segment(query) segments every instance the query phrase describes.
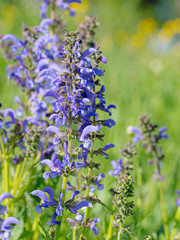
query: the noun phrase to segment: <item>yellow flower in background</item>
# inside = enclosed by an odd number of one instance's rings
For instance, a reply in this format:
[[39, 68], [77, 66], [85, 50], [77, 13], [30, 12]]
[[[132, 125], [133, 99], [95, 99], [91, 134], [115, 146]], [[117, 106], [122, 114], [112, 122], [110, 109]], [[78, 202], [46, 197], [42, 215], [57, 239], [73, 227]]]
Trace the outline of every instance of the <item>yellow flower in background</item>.
[[134, 34], [131, 38], [131, 42], [134, 47], [139, 48], [144, 46], [146, 42], [146, 38], [144, 34], [142, 32], [138, 32]]
[[180, 34], [180, 18], [178, 18], [172, 21], [172, 29], [175, 34]]
[[128, 39], [128, 33], [125, 31], [121, 29], [117, 30], [114, 34], [114, 39], [117, 44], [121, 46], [127, 43]]
[[171, 42], [171, 41], [173, 37], [173, 33], [171, 29], [167, 28], [162, 28], [159, 33], [158, 36], [159, 41], [162, 43], [166, 43]]
[[87, 11], [89, 8], [89, 4], [87, 0], [82, 0], [82, 3], [80, 4], [74, 3], [70, 4], [70, 8], [71, 8], [75, 9], [77, 13], [83, 13], [87, 12]]
[[6, 31], [10, 31], [12, 29], [14, 22], [15, 16], [19, 15], [18, 14], [18, 10], [19, 12], [18, 8], [13, 5], [7, 4], [5, 4], [2, 9], [0, 13], [1, 17], [0, 29], [5, 29]]
[[146, 18], [148, 19], [144, 19], [138, 24], [138, 28], [139, 32], [141, 32], [147, 35], [152, 33], [155, 29], [157, 29], [158, 24], [157, 23], [153, 18]]

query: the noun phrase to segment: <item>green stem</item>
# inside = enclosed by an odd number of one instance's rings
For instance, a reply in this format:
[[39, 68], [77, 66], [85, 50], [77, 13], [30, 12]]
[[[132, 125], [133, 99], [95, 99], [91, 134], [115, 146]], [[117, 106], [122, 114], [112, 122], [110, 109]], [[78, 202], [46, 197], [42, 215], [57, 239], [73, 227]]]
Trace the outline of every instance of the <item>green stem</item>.
[[13, 195], [14, 196], [22, 180], [22, 178], [24, 171], [27, 161], [27, 157], [25, 157], [21, 170], [19, 174], [19, 176], [17, 180], [14, 184]]
[[73, 236], [72, 240], [76, 240], [76, 227], [73, 227]]
[[179, 224], [180, 216], [180, 207], [178, 207], [175, 215], [175, 219], [174, 224], [171, 235], [171, 239], [173, 239], [175, 236], [178, 224]]
[[112, 229], [112, 225], [114, 217], [115, 216], [111, 215], [109, 226], [108, 230], [107, 239], [107, 240], [111, 240], [112, 238], [112, 233], [113, 233]]
[[[3, 191], [6, 192], [10, 192], [10, 187], [9, 182], [10, 178], [9, 171], [9, 159], [6, 153], [5, 147], [4, 143], [2, 139], [2, 137], [0, 134], [0, 140], [2, 155], [2, 170], [3, 182], [2, 180], [3, 184]], [[9, 210], [9, 201], [11, 199], [7, 198], [6, 201], [6, 202], [8, 209]], [[9, 214], [9, 211], [8, 211], [7, 218]]]
[[122, 232], [122, 223], [121, 221], [119, 228], [119, 230], [117, 240], [121, 240]]
[[168, 224], [168, 220], [165, 207], [164, 195], [163, 190], [163, 184], [161, 180], [159, 184], [160, 197], [161, 205], [163, 216], [164, 228], [165, 236], [166, 240], [169, 240], [170, 239], [169, 236]]
[[[68, 144], [68, 154], [71, 155], [72, 143], [72, 136], [71, 138], [72, 130], [72, 126], [71, 115], [71, 111], [69, 114], [69, 129]], [[66, 187], [67, 183], [67, 178], [65, 175], [63, 178], [62, 188], [63, 198], [62, 202], [65, 202]], [[61, 221], [61, 224], [56, 227], [55, 238], [55, 240], [58, 240], [59, 236], [60, 229], [61, 229], [63, 214], [64, 210], [62, 213], [62, 216], [57, 219]]]

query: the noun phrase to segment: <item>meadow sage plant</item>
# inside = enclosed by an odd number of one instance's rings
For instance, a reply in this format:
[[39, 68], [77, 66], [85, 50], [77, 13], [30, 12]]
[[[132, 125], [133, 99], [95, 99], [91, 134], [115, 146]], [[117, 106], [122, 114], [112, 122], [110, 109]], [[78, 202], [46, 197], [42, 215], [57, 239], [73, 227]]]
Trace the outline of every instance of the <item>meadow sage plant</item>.
[[[121, 158], [116, 161], [111, 161], [112, 168], [108, 165], [110, 156], [108, 150], [115, 147], [114, 143], [104, 142], [104, 128], [110, 128], [115, 126], [115, 121], [111, 118], [112, 110], [116, 108], [114, 104], [107, 104], [105, 97], [105, 87], [103, 83], [105, 76], [104, 64], [108, 63], [95, 39], [96, 29], [99, 24], [94, 17], [86, 17], [85, 22], [80, 24], [75, 31], [69, 31], [62, 16], [64, 11], [68, 11], [70, 16], [75, 16], [75, 10], [71, 7], [72, 3], [81, 4], [81, 0], [43, 0], [40, 4], [40, 13], [41, 21], [39, 25], [34, 27], [23, 26], [22, 40], [11, 34], [3, 35], [0, 42], [3, 55], [9, 63], [6, 69], [9, 81], [13, 80], [20, 90], [20, 95], [14, 98], [16, 109], [9, 108], [5, 109], [0, 104], [0, 162], [2, 170], [2, 185], [0, 199], [0, 203], [5, 201], [5, 205], [0, 205], [0, 239], [34, 239], [56, 239], [97, 239], [101, 237], [108, 240], [113, 239], [121, 240], [126, 239], [137, 239], [136, 235], [128, 221], [134, 212], [134, 164], [132, 159], [136, 154], [135, 146], [139, 141], [143, 142], [143, 147], [150, 156], [149, 163], [156, 166], [155, 177], [160, 183], [160, 193], [163, 215], [165, 234], [166, 239], [169, 240], [169, 229], [164, 200], [162, 183], [164, 179], [161, 170], [162, 161], [165, 157], [159, 145], [160, 140], [169, 138], [164, 127], [157, 130], [157, 125], [151, 124], [149, 116], [143, 115], [140, 119], [140, 129], [133, 127], [129, 127], [129, 131], [134, 133], [133, 143], [129, 142], [121, 152]], [[109, 193], [111, 200], [111, 206], [106, 203], [106, 199], [101, 200], [101, 192], [108, 187], [103, 185], [106, 178], [103, 167], [108, 166], [108, 171], [114, 182]], [[103, 217], [95, 211], [97, 205], [103, 207], [108, 219], [108, 224], [105, 224]], [[175, 237], [177, 224], [175, 224], [172, 236]], [[179, 207], [179, 190], [176, 205]], [[176, 222], [180, 219], [177, 212]], [[15, 224], [16, 231], [11, 233]], [[143, 239], [152, 239], [149, 235]], [[57, 14], [60, 9], [61, 15]]]

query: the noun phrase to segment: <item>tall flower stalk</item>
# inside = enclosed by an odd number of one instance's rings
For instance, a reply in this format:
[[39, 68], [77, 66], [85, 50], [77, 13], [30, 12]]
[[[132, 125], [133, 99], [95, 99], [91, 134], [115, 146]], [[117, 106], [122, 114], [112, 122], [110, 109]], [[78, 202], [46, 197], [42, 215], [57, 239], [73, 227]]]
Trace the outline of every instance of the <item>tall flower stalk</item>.
[[159, 127], [155, 124], [151, 124], [150, 117], [146, 115], [142, 115], [139, 119], [140, 125], [139, 123], [140, 128], [141, 129], [139, 129], [135, 127], [130, 127], [128, 128], [128, 132], [130, 132], [134, 133], [133, 141], [136, 143], [141, 140], [142, 140], [143, 146], [146, 150], [146, 153], [150, 156], [149, 161], [148, 160], [149, 165], [154, 164], [156, 167], [154, 178], [159, 181], [159, 193], [162, 211], [164, 225], [164, 229], [166, 240], [169, 240], [170, 238], [169, 234], [168, 221], [165, 205], [164, 195], [163, 184], [164, 177], [161, 172], [161, 170], [162, 162], [165, 156], [164, 155], [160, 146], [159, 145], [160, 140], [164, 138], [165, 139], [169, 138], [168, 137], [167, 132], [166, 134], [167, 129], [166, 127], [162, 127], [157, 132], [157, 127]]

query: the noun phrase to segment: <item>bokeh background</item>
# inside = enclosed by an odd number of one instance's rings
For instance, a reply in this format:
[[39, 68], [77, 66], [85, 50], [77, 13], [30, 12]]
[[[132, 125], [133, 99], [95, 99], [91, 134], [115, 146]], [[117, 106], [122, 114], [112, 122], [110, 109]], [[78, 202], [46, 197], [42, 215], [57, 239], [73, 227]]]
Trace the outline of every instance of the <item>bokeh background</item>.
[[[138, 115], [145, 113], [151, 115], [153, 122], [168, 128], [169, 140], [163, 141], [162, 145], [166, 156], [163, 165], [163, 170], [165, 177], [165, 199], [169, 220], [170, 228], [176, 209], [175, 203], [176, 195], [176, 190], [180, 188], [180, 0], [127, 0], [123, 1], [119, 0], [82, 0], [82, 5], [73, 4], [78, 14], [73, 19], [66, 15], [69, 30], [75, 30], [78, 24], [81, 23], [86, 15], [96, 16], [100, 24], [97, 31], [96, 40], [100, 45], [104, 55], [107, 57], [108, 63], [105, 67], [106, 73], [103, 80], [106, 88], [106, 99], [108, 104], [114, 104], [118, 107], [113, 112], [113, 118], [116, 122], [116, 126], [109, 130], [105, 130], [106, 135], [105, 142], [112, 142], [116, 145], [115, 149], [111, 151], [111, 160], [115, 160], [120, 157], [119, 152], [127, 141], [128, 137], [126, 129], [130, 125], [136, 126], [138, 123]], [[162, 239], [161, 234], [163, 230], [162, 223], [162, 218], [156, 182], [152, 178], [154, 168], [147, 165], [147, 158], [139, 147], [138, 154], [134, 161], [137, 170], [134, 174], [136, 183], [135, 196], [135, 213], [130, 221], [134, 223], [134, 227], [133, 231], [138, 235], [138, 239], [142, 239], [142, 235], [149, 234], [153, 235], [154, 239]], [[32, 26], [40, 24], [39, 11], [39, 7], [40, 1], [30, 0], [0, 0], [0, 35], [11, 33], [21, 38], [22, 23]], [[13, 98], [19, 94], [19, 89], [12, 82], [7, 80], [5, 69], [7, 64], [1, 55], [0, 58], [0, 98], [3, 108], [14, 107]], [[106, 203], [111, 205], [112, 198], [108, 190], [101, 192], [101, 199], [105, 199]], [[107, 173], [110, 168], [108, 160], [101, 159], [102, 169]], [[114, 182], [107, 176], [105, 184], [109, 185]], [[97, 213], [103, 215], [102, 210], [97, 209]]]

